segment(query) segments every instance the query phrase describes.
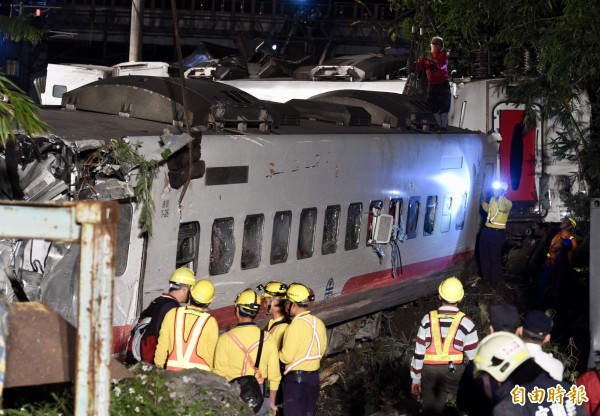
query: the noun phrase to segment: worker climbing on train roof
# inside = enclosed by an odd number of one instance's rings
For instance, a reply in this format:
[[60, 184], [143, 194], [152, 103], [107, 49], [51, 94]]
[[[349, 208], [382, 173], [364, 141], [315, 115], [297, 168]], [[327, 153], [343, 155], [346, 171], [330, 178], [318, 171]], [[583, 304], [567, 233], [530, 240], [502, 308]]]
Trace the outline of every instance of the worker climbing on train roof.
[[215, 288], [211, 281], [204, 279], [193, 284], [190, 293], [190, 305], [176, 308], [169, 311], [163, 321], [160, 331], [154, 359], [155, 365], [168, 370], [177, 371], [190, 368], [195, 368], [210, 371], [212, 367], [219, 329], [216, 319], [204, 310], [214, 300]]
[[279, 354], [280, 360], [285, 366], [283, 383], [284, 411], [284, 416], [297, 416], [316, 415], [317, 408], [316, 404], [320, 391], [320, 384], [319, 371], [321, 360], [327, 348], [327, 339], [326, 328], [323, 322], [309, 311], [309, 303], [314, 301], [314, 296], [305, 285], [298, 283], [293, 283], [287, 288], [288, 312], [292, 320], [284, 334], [282, 348]]
[[555, 380], [545, 371], [540, 367], [530, 355], [523, 341], [516, 334], [501, 331], [492, 333], [484, 338], [476, 350], [475, 363], [475, 376], [484, 377], [497, 384], [495, 403], [493, 410], [493, 416], [534, 416], [543, 415], [550, 416], [569, 415], [578, 416], [587, 415], [587, 411], [583, 405], [588, 399], [584, 388]]
[[492, 186], [493, 190], [493, 196], [486, 202], [482, 195], [481, 207], [487, 214], [485, 223], [480, 233], [479, 244], [479, 253], [482, 277], [484, 284], [489, 284], [494, 287], [501, 281], [502, 275], [502, 251], [505, 241], [505, 231], [510, 211], [512, 207], [512, 202], [505, 196], [509, 185], [505, 182], [494, 182]]
[[561, 221], [560, 228], [551, 241], [546, 257], [546, 261], [539, 280], [537, 293], [538, 299], [538, 306], [543, 309], [551, 308], [555, 309], [559, 306], [559, 301], [563, 299], [566, 301], [569, 297], [565, 295], [569, 290], [572, 285], [573, 260], [577, 247], [577, 240], [574, 235], [574, 230], [577, 224], [576, 220], [571, 216], [566, 216]]
[[271, 318], [264, 329], [268, 331], [273, 335], [279, 350], [281, 348], [283, 335], [289, 324], [290, 320], [286, 310], [287, 294], [287, 285], [278, 281], [271, 281], [264, 286], [260, 285], [259, 284], [258, 289], [263, 291], [262, 299], [266, 306], [266, 312]]
[[[274, 337], [267, 331], [261, 330], [254, 321], [260, 309], [261, 298], [253, 289], [247, 288], [237, 296], [235, 302], [235, 313], [238, 324], [230, 330], [220, 335], [216, 348], [213, 373], [224, 377], [231, 382], [239, 382], [241, 389], [241, 398], [247, 402], [258, 415], [266, 415], [269, 411], [276, 412], [277, 406], [275, 401], [281, 380], [278, 350]], [[246, 380], [251, 377], [251, 384]], [[247, 381], [242, 383], [242, 379]]]
[[437, 124], [437, 131], [442, 133], [447, 131], [448, 121], [448, 115], [451, 103], [451, 96], [448, 67], [448, 56], [445, 48], [443, 39], [439, 36], [435, 36], [431, 39], [430, 46], [430, 50], [417, 60], [417, 70], [420, 72], [425, 70], [428, 82], [427, 98], [427, 102]]
[[164, 293], [152, 301], [148, 307], [141, 313], [136, 324], [132, 329], [128, 342], [126, 356], [126, 363], [133, 364], [142, 361], [149, 363], [154, 363], [155, 352], [160, 329], [165, 316], [170, 310], [178, 307], [182, 304], [188, 302], [190, 297], [190, 289], [196, 283], [195, 274], [192, 270], [186, 267], [180, 267], [173, 272], [169, 279], [169, 286], [168, 293]]
[[478, 338], [476, 328], [472, 319], [459, 310], [458, 303], [464, 298], [464, 290], [461, 281], [455, 277], [446, 278], [439, 286], [438, 291], [442, 305], [436, 310], [431, 311], [422, 318], [417, 335], [415, 350], [411, 365], [411, 376], [412, 380], [411, 391], [413, 395], [422, 397], [423, 413], [433, 415], [442, 414], [447, 402], [453, 400], [456, 396], [460, 380], [465, 368], [465, 356], [471, 361], [475, 356], [475, 350], [478, 344]]

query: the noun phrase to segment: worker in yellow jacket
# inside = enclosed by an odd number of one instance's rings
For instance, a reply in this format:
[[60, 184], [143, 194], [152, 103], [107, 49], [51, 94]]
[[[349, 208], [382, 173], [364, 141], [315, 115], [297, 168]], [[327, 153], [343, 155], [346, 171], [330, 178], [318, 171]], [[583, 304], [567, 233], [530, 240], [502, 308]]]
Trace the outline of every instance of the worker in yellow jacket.
[[[277, 347], [274, 339], [268, 331], [262, 331], [254, 321], [260, 309], [260, 297], [251, 289], [246, 289], [237, 296], [235, 303], [235, 312], [238, 323], [234, 328], [220, 335], [216, 347], [213, 372], [224, 377], [229, 381], [242, 376], [254, 375], [261, 386], [262, 391], [269, 394], [269, 399], [264, 399], [262, 406], [255, 414], [266, 415], [271, 411], [276, 412], [275, 397], [281, 381], [281, 375], [279, 367], [279, 360]], [[263, 342], [258, 369], [255, 365], [260, 347], [260, 337], [262, 333]]]
[[161, 326], [154, 359], [155, 365], [174, 371], [190, 368], [197, 368], [210, 371], [212, 367], [219, 330], [217, 320], [204, 310], [214, 299], [214, 285], [208, 280], [199, 280], [190, 290], [190, 305], [172, 309], [166, 315]]
[[269, 331], [275, 340], [279, 350], [281, 349], [284, 333], [290, 323], [290, 319], [286, 311], [287, 289], [287, 285], [278, 281], [271, 281], [265, 286], [260, 285], [258, 288], [264, 291], [262, 298], [266, 306], [266, 312], [271, 318], [264, 329]]
[[309, 302], [314, 301], [314, 296], [304, 284], [292, 283], [287, 290], [287, 297], [289, 302], [288, 313], [293, 319], [284, 334], [282, 348], [278, 356], [285, 366], [283, 386], [284, 402], [284, 416], [297, 416], [316, 415], [316, 406], [320, 391], [319, 374], [320, 363], [327, 347], [326, 327], [322, 321], [311, 314], [308, 308]]

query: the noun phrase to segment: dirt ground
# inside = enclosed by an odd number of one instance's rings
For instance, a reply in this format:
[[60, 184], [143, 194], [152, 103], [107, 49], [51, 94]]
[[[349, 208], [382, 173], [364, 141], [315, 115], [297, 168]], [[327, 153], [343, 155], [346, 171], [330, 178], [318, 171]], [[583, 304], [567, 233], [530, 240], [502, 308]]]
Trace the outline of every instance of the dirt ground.
[[[375, 341], [358, 342], [354, 349], [326, 358], [323, 364], [322, 381], [323, 385], [318, 414], [323, 416], [346, 415], [358, 416], [367, 415], [413, 415], [419, 412], [420, 404], [410, 393], [410, 379], [409, 370], [418, 326], [424, 314], [440, 305], [437, 296], [430, 296], [385, 312], [379, 337]], [[569, 311], [555, 315], [554, 338], [551, 347], [554, 354], [565, 363], [568, 375], [574, 376], [585, 369], [589, 342], [587, 314], [587, 289], [582, 278], [574, 287]], [[460, 306], [461, 310], [473, 318], [478, 327], [480, 339], [489, 333], [489, 305], [504, 303], [514, 304], [522, 312], [532, 309], [531, 282], [519, 277], [505, 276], [505, 283], [496, 289], [483, 286], [476, 276], [465, 281], [465, 297]]]

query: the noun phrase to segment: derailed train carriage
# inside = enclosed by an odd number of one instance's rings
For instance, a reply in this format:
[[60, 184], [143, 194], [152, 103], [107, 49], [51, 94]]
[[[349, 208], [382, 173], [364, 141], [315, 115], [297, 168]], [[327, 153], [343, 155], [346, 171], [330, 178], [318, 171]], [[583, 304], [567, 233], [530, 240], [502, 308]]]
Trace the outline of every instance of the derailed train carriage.
[[[164, 289], [174, 267], [190, 266], [199, 278], [211, 278], [217, 290], [211, 309], [223, 328], [235, 323], [231, 307], [238, 292], [271, 280], [298, 281], [312, 288], [316, 298], [315, 312], [330, 326], [412, 300], [433, 291], [441, 279], [450, 274], [460, 275], [472, 262], [479, 222], [479, 199], [496, 174], [496, 146], [483, 135], [452, 127], [447, 134], [430, 134], [433, 120], [422, 101], [392, 93], [346, 92], [341, 103], [334, 92], [309, 100], [292, 100], [284, 104], [263, 102], [231, 86], [202, 80], [186, 80], [184, 90], [179, 79], [134, 76], [110, 78], [87, 85], [63, 95], [63, 108], [42, 109], [41, 116], [51, 127], [51, 134], [19, 142], [18, 186], [7, 169], [3, 188], [20, 188], [28, 201], [88, 199], [117, 200], [121, 206], [117, 240], [114, 288], [113, 353], [122, 352], [132, 323], [141, 310]], [[76, 322], [78, 247], [39, 241], [2, 241], [2, 259], [8, 259], [29, 298], [45, 301], [72, 323]], [[151, 233], [141, 233], [140, 223], [149, 224], [134, 188], [147, 178], [142, 161], [156, 161], [158, 168], [150, 191], [154, 205]], [[118, 159], [107, 144], [113, 138], [125, 140], [141, 159]]]

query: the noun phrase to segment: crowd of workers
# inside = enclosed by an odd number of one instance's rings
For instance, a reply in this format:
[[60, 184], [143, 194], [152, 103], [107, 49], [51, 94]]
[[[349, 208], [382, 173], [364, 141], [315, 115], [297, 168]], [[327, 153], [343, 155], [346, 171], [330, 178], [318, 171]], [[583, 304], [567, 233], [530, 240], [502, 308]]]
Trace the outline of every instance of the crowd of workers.
[[[193, 368], [212, 372], [240, 386], [241, 396], [258, 415], [274, 414], [292, 416], [316, 415], [316, 407], [320, 389], [319, 371], [321, 359], [327, 348], [326, 328], [322, 321], [310, 313], [309, 304], [315, 297], [305, 285], [298, 283], [287, 284], [273, 281], [254, 290], [249, 288], [237, 294], [234, 311], [238, 325], [219, 335], [218, 321], [205, 310], [214, 299], [215, 289], [211, 281], [204, 279], [197, 281], [191, 269], [183, 267], [174, 271], [169, 280], [169, 292], [158, 297], [142, 313], [133, 329], [128, 345], [127, 358], [128, 363], [143, 361], [171, 371], [176, 371]], [[263, 304], [270, 319], [263, 331], [257, 324], [255, 320]]]

